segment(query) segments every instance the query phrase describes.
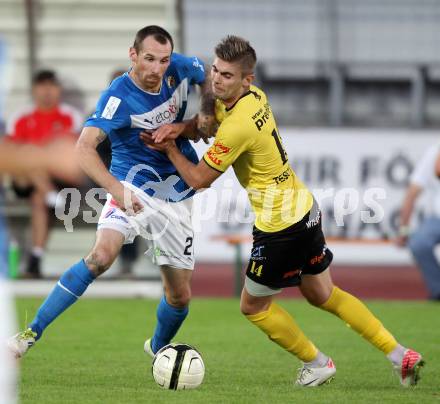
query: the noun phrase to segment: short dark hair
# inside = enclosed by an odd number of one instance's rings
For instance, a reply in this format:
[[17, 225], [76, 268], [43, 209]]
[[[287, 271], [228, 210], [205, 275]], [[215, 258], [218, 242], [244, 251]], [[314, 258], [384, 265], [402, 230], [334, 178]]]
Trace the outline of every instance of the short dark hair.
[[38, 71], [33, 75], [32, 82], [33, 85], [38, 84], [45, 82], [50, 82], [54, 84], [59, 85], [60, 83], [56, 74], [53, 70], [41, 70], [39, 71]]
[[141, 49], [141, 45], [144, 39], [152, 35], [156, 41], [164, 45], [168, 42], [171, 44], [172, 51], [174, 48], [174, 43], [172, 38], [170, 34], [166, 30], [159, 26], [155, 25], [151, 25], [143, 28], [139, 30], [136, 34], [133, 45], [133, 46], [138, 54]]
[[253, 72], [257, 59], [255, 51], [248, 41], [240, 37], [232, 35], [229, 35], [222, 39], [215, 48], [215, 55], [224, 61], [232, 63], [236, 62], [240, 64], [245, 73], [249, 73]]

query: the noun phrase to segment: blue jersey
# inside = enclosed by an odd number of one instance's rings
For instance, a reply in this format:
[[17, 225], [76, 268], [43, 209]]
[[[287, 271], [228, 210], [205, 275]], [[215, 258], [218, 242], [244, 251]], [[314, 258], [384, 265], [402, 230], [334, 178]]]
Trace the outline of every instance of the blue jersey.
[[[97, 127], [104, 131], [109, 137], [112, 145], [112, 159], [110, 171], [117, 179], [131, 183], [151, 196], [175, 202], [185, 199], [193, 195], [194, 191], [186, 184], [165, 154], [148, 148], [141, 141], [139, 135], [142, 130], [154, 130], [164, 124], [182, 121], [185, 113], [190, 85], [203, 83], [205, 76], [203, 63], [194, 57], [190, 58], [173, 52], [170, 64], [162, 80], [161, 88], [158, 93], [150, 93], [140, 89], [129, 76], [128, 72], [114, 80], [107, 90], [103, 92], [97, 104], [95, 113], [86, 121], [85, 126]], [[181, 152], [193, 163], [198, 163], [198, 158], [188, 139], [178, 138], [176, 143]]]

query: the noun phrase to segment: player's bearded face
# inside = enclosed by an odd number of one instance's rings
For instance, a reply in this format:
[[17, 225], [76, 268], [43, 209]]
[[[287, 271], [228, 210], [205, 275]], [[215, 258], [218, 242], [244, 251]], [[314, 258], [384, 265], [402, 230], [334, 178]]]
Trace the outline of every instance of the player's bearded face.
[[133, 65], [133, 72], [138, 82], [146, 91], [159, 91], [162, 79], [170, 63], [170, 59], [172, 50], [169, 42], [162, 44], [156, 41], [151, 35], [143, 40], [142, 47], [138, 53], [130, 51], [130, 55]]

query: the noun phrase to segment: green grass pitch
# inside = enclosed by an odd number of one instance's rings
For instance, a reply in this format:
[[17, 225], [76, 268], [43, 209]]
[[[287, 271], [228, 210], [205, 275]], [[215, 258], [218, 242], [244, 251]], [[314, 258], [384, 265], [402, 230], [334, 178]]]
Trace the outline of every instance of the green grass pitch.
[[[269, 341], [263, 333], [253, 326], [240, 314], [238, 300], [230, 299], [193, 299], [190, 314], [175, 340], [195, 345], [202, 354], [206, 367], [205, 381], [199, 389], [190, 391], [165, 391], [156, 386], [151, 375], [151, 360], [143, 353], [143, 341], [152, 334], [155, 318], [156, 301], [139, 299], [82, 299], [49, 327], [43, 337], [21, 362], [20, 402], [24, 404], [97, 403], [304, 403], [440, 403], [440, 349], [439, 304], [419, 302], [384, 302], [374, 301], [366, 303], [402, 343], [422, 352], [427, 363], [422, 372], [422, 380], [416, 388], [404, 389], [392, 373], [390, 364], [382, 355], [335, 317], [297, 300], [279, 301], [294, 316], [305, 332], [322, 351], [332, 356], [337, 368], [337, 375], [331, 384], [315, 388], [300, 388], [293, 385], [299, 361]], [[41, 299], [18, 299], [17, 306], [20, 324], [24, 324], [25, 312], [32, 317], [40, 303]]]

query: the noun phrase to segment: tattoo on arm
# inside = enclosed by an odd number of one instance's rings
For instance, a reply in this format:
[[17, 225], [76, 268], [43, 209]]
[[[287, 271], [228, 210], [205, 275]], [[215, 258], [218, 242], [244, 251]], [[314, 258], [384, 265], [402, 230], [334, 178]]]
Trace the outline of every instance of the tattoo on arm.
[[201, 99], [200, 112], [206, 115], [214, 115], [215, 105], [215, 101], [214, 97], [212, 93], [208, 94], [209, 93], [202, 93]]
[[205, 121], [206, 122], [200, 122], [198, 128], [196, 128], [199, 135], [204, 134], [202, 135], [209, 134], [210, 130], [211, 130], [211, 126]]
[[[213, 93], [212, 94], [211, 79], [209, 73], [205, 75], [205, 80], [201, 86], [201, 98], [200, 113], [207, 115], [214, 115], [215, 111], [215, 99]], [[206, 66], [204, 71], [210, 72], [210, 66]]]
[[97, 145], [103, 142], [107, 136], [105, 132], [104, 131], [100, 129], [99, 132], [98, 136], [96, 137]]

